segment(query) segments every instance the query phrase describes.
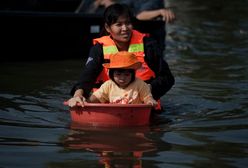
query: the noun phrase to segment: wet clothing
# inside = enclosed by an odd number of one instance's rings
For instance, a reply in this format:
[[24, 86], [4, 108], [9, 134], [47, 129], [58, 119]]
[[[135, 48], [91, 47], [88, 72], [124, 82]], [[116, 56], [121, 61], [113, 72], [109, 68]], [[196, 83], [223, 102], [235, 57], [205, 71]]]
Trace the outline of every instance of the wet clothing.
[[[144, 37], [143, 41], [144, 45], [145, 61], [149, 67], [153, 70], [156, 76], [157, 77], [144, 82], [151, 84], [152, 88], [152, 94], [154, 99], [157, 100], [161, 97], [168, 91], [169, 91], [174, 84], [174, 78], [171, 72], [167, 63], [163, 58], [163, 53], [158, 46], [156, 41], [153, 39], [149, 37]], [[83, 89], [84, 91], [84, 97], [88, 97], [92, 89], [92, 88], [96, 87], [95, 82], [98, 76], [101, 72], [103, 68], [102, 64], [107, 62], [109, 60], [104, 60], [103, 51], [103, 47], [101, 44], [97, 43], [91, 48], [88, 59], [84, 68], [81, 74], [79, 81], [73, 87], [71, 91], [71, 95], [74, 95], [74, 92], [78, 89]]]

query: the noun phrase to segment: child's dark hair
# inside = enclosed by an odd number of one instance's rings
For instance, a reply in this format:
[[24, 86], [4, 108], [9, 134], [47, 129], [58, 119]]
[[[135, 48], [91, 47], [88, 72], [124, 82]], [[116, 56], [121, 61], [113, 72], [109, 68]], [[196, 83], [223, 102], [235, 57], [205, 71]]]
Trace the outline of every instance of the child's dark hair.
[[113, 81], [118, 85], [115, 81], [114, 78], [114, 72], [117, 71], [121, 72], [124, 71], [128, 70], [131, 74], [131, 80], [129, 84], [133, 82], [135, 79], [135, 70], [133, 69], [126, 69], [112, 68], [113, 69], [109, 69], [109, 78]]
[[109, 26], [113, 24], [114, 22], [115, 24], [120, 16], [124, 16], [130, 19], [131, 23], [133, 21], [134, 17], [134, 16], [128, 5], [124, 4], [114, 3], [116, 4], [111, 5], [108, 7], [106, 9], [104, 13], [104, 23], [105, 23]]

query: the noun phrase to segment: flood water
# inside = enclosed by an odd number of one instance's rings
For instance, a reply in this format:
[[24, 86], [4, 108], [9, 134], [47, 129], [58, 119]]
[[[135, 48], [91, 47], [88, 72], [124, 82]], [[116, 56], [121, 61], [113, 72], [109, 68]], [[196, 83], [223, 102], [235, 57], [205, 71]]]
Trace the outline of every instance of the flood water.
[[248, 164], [248, 56], [248, 0], [212, 0], [208, 1], [184, 0], [170, 0], [166, 5], [173, 6], [178, 18], [176, 22], [167, 26], [166, 49], [165, 59], [167, 60], [176, 79], [176, 85], [161, 99], [165, 111], [160, 115], [147, 127], [107, 129], [101, 128], [76, 128], [71, 124], [67, 106], [63, 106], [63, 101], [69, 98], [69, 92], [72, 85], [76, 80], [82, 67], [81, 60], [30, 62], [1, 63], [0, 72], [0, 168], [34, 167], [39, 168], [88, 167], [163, 168], [215, 167], [220, 168], [245, 168]]

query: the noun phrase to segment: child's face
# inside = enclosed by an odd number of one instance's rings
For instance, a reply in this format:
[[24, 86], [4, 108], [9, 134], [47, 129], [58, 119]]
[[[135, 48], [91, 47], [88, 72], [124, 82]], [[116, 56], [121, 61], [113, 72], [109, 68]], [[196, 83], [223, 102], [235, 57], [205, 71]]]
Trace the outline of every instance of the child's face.
[[113, 74], [113, 77], [116, 83], [122, 88], [126, 88], [129, 84], [132, 78], [132, 72], [131, 74], [130, 70], [126, 70], [122, 69], [124, 70], [115, 70]]

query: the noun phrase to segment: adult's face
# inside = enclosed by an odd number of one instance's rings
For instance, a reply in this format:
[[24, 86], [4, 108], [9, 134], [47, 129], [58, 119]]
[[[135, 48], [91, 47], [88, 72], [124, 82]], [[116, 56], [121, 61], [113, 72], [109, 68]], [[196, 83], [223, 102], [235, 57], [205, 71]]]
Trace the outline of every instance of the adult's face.
[[130, 40], [132, 32], [133, 27], [130, 21], [130, 19], [123, 16], [120, 16], [117, 20], [117, 22], [109, 26], [110, 25], [105, 25], [105, 27], [107, 31], [116, 43], [128, 43]]

